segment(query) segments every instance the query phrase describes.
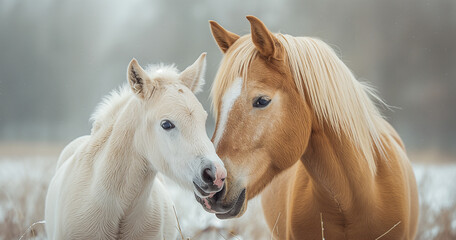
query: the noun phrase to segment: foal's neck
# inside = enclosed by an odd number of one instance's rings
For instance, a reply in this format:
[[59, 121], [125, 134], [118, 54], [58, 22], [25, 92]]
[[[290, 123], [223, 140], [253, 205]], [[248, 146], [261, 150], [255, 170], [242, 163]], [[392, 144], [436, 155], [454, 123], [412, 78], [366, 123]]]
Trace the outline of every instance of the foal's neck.
[[135, 146], [135, 137], [136, 127], [138, 126], [137, 122], [141, 120], [134, 113], [137, 106], [134, 102], [137, 99], [131, 99], [125, 103], [124, 107], [120, 108], [114, 120], [110, 121], [94, 134], [94, 143], [99, 145], [101, 149], [95, 158], [94, 166], [99, 165], [95, 169], [99, 178], [99, 182], [107, 193], [119, 198], [126, 204], [130, 203], [140, 195], [149, 191], [156, 174], [156, 173], [145, 158], [139, 153]]
[[369, 207], [373, 202], [370, 196], [374, 196], [373, 192], [375, 191], [374, 184], [375, 179], [371, 174], [368, 164], [365, 160], [355, 148], [353, 143], [346, 137], [342, 134], [340, 137], [330, 130], [323, 130], [323, 128], [317, 128], [312, 130], [308, 147], [301, 160], [309, 174], [317, 195], [324, 198], [329, 198], [335, 201], [339, 208], [346, 212], [362, 206]]

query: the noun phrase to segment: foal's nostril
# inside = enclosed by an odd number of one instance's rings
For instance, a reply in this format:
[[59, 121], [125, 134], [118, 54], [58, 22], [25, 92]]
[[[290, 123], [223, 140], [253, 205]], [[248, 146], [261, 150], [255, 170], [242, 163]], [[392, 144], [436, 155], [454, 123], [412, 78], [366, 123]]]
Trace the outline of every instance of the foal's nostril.
[[210, 168], [205, 168], [203, 171], [202, 175], [202, 179], [205, 183], [212, 184], [215, 180], [216, 179], [215, 174]]

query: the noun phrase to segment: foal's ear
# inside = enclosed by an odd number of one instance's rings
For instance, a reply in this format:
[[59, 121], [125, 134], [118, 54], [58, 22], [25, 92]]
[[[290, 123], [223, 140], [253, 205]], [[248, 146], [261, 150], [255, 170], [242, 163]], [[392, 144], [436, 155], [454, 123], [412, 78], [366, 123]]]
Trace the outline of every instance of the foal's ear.
[[212, 21], [209, 21], [211, 29], [212, 34], [219, 47], [223, 53], [226, 53], [230, 46], [234, 44], [234, 43], [240, 36], [226, 30], [216, 22], [211, 20]]
[[129, 64], [127, 71], [127, 78], [132, 90], [135, 93], [143, 99], [146, 93], [146, 85], [147, 85], [146, 81], [148, 81], [149, 77], [145, 71], [139, 64], [135, 58], [133, 58]]
[[194, 93], [196, 93], [202, 90], [202, 86], [203, 86], [205, 82], [204, 79], [206, 64], [206, 54], [204, 51], [199, 57], [193, 64], [188, 67], [182, 72], [180, 73], [179, 78], [182, 83], [186, 86]]
[[246, 18], [248, 19], [251, 25], [251, 37], [254, 44], [261, 55], [269, 59], [274, 58], [279, 60], [282, 59], [281, 45], [277, 38], [275, 37], [259, 19], [253, 16], [247, 16]]

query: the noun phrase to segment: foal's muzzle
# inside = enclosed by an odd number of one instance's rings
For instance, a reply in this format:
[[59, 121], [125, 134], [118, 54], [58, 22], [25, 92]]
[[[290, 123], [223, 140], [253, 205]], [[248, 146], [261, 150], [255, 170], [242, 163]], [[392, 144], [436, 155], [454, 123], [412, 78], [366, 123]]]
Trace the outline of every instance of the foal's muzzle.
[[221, 190], [223, 189], [225, 179], [227, 175], [226, 170], [222, 165], [208, 160], [204, 160], [198, 176], [193, 179], [193, 183], [195, 190], [196, 195], [202, 198], [210, 197]]

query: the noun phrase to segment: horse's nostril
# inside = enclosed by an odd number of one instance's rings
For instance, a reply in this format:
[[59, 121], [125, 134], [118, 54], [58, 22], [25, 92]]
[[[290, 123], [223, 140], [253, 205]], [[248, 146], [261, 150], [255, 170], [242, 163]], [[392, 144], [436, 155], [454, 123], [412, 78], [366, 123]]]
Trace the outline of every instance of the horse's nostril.
[[210, 168], [205, 168], [203, 171], [202, 175], [202, 179], [205, 183], [209, 183], [210, 184], [214, 182], [216, 178], [214, 172], [212, 172]]

